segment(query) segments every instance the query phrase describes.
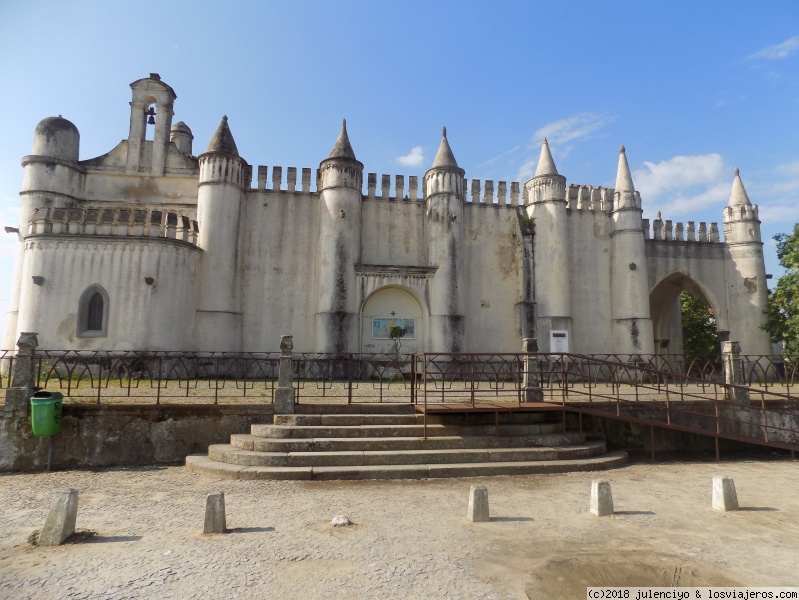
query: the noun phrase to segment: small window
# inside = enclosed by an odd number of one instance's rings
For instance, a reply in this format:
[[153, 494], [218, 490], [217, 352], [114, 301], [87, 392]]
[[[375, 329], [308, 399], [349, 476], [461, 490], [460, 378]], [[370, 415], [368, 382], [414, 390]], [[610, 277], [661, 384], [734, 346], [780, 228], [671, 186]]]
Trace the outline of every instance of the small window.
[[88, 304], [87, 323], [86, 331], [98, 331], [102, 330], [104, 304], [102, 296], [99, 292], [95, 292], [91, 297]]
[[108, 312], [109, 306], [108, 296], [104, 289], [98, 285], [92, 285], [83, 292], [79, 301], [78, 314], [77, 335], [80, 337], [107, 337]]

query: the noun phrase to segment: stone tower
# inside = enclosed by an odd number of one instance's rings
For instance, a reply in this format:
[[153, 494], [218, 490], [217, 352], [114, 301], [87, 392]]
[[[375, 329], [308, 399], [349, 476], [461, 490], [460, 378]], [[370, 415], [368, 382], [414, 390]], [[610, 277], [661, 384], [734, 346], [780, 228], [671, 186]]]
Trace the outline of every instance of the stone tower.
[[[27, 231], [28, 221], [35, 209], [65, 209], [81, 195], [84, 177], [78, 163], [80, 136], [76, 125], [60, 116], [45, 118], [36, 126], [31, 153], [21, 160], [24, 171], [23, 187], [20, 193], [21, 204], [19, 229], [22, 237]], [[16, 343], [16, 331], [37, 331], [38, 316], [51, 300], [41, 288], [31, 283], [31, 276], [41, 272], [41, 254], [31, 253], [30, 258], [23, 263], [23, 252], [19, 251], [16, 258], [7, 326], [4, 341], [4, 348], [14, 348]]]
[[723, 224], [726, 242], [729, 247], [731, 261], [727, 261], [728, 293], [741, 299], [737, 302], [730, 305], [730, 339], [742, 342], [748, 354], [771, 354], [770, 336], [760, 328], [767, 305], [767, 294], [766, 275], [757, 206], [751, 203], [736, 167], [732, 188], [727, 207], [723, 211]]
[[345, 120], [343, 122], [339, 136], [328, 158], [320, 163], [319, 204], [320, 215], [319, 224], [317, 291], [318, 298], [316, 320], [317, 346], [320, 352], [331, 352], [336, 353], [357, 351], [359, 312], [355, 265], [360, 263], [361, 241], [361, 212], [363, 165], [356, 158], [348, 137]]
[[425, 216], [429, 261], [431, 265], [437, 267], [431, 286], [430, 305], [429, 350], [433, 352], [463, 352], [464, 319], [461, 297], [464, 291], [461, 258], [463, 230], [464, 170], [459, 168], [448, 142], [444, 127], [441, 142], [432, 166], [424, 175]]
[[197, 217], [199, 228], [198, 244], [204, 251], [201, 263], [196, 328], [197, 346], [199, 350], [237, 351], [241, 348], [242, 330], [240, 270], [241, 252], [242, 219], [245, 161], [240, 157], [225, 115], [221, 121], [209, 144], [207, 151], [198, 157], [200, 169], [197, 205]]
[[612, 345], [615, 354], [654, 354], [653, 330], [649, 307], [649, 288], [644, 237], [642, 227], [642, 213], [640, 196], [635, 190], [623, 145], [620, 150], [612, 212], [611, 245]]
[[[143, 172], [159, 176], [164, 174], [166, 161], [167, 149], [170, 140], [174, 101], [177, 97], [173, 89], [162, 81], [158, 74], [152, 72], [149, 77], [135, 81], [130, 85], [132, 92], [130, 128], [127, 143], [128, 147], [126, 167], [126, 172], [132, 174]], [[152, 142], [146, 140], [146, 128], [151, 116], [155, 123], [155, 130]]]
[[571, 339], [572, 323], [570, 305], [570, 270], [568, 217], [565, 194], [566, 178], [558, 174], [546, 138], [542, 145], [539, 162], [534, 177], [525, 183], [528, 204], [525, 209], [528, 216], [534, 219], [535, 233], [533, 245], [535, 265], [535, 282], [537, 309], [536, 327], [540, 350], [544, 352], [552, 351], [549, 347], [551, 330], [567, 330]]

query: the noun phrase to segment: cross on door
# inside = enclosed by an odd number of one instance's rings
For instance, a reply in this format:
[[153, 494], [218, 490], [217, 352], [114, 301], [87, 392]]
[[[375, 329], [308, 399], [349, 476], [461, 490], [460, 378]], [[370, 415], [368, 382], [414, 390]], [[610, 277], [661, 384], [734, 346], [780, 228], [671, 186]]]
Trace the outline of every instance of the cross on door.
[[397, 315], [396, 314], [393, 310], [390, 314], [393, 316]]

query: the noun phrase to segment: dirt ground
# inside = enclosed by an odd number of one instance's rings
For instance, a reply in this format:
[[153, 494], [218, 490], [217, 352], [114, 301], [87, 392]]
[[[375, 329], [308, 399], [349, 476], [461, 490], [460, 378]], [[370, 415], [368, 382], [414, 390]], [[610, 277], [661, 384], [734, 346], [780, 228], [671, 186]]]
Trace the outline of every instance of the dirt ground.
[[[513, 598], [552, 599], [585, 598], [586, 585], [719, 586], [799, 586], [799, 462], [782, 459], [652, 464], [641, 463], [606, 472], [444, 480], [335, 482], [219, 481], [175, 467], [3, 475], [0, 479], [0, 598]], [[27, 539], [42, 526], [54, 491], [68, 487], [79, 489], [78, 534], [73, 542], [54, 548], [34, 547]], [[226, 494], [228, 534], [202, 536], [205, 494], [221, 490]], [[733, 476], [742, 510], [726, 513], [710, 509], [711, 480], [715, 475]], [[598, 519], [588, 512], [590, 483], [598, 477], [611, 483], [616, 514]], [[475, 484], [488, 488], [492, 521], [471, 524], [466, 518], [469, 487]], [[345, 513], [356, 525], [332, 529], [330, 518]]]

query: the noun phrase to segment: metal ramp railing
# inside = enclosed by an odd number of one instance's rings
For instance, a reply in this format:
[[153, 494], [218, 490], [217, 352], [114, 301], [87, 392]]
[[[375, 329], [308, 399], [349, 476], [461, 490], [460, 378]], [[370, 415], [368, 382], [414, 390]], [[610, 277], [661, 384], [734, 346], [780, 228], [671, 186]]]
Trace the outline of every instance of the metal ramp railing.
[[793, 455], [799, 448], [799, 398], [780, 391], [777, 387], [746, 387], [655, 368], [650, 361], [632, 359], [625, 362], [586, 355], [523, 353], [514, 354], [426, 353], [416, 355], [415, 371], [421, 379], [417, 383], [415, 403], [426, 413], [432, 409], [466, 412], [486, 409], [490, 405], [496, 410], [561, 409], [565, 413], [577, 414], [581, 425], [582, 415], [592, 415], [636, 423], [650, 427], [651, 436], [655, 427], [714, 437], [717, 458], [719, 453], [719, 440], [724, 439], [790, 450]]

